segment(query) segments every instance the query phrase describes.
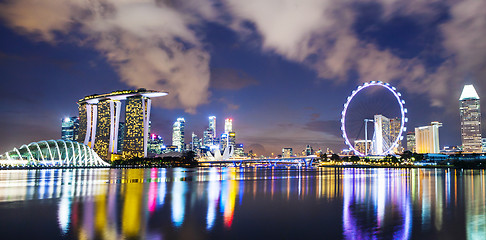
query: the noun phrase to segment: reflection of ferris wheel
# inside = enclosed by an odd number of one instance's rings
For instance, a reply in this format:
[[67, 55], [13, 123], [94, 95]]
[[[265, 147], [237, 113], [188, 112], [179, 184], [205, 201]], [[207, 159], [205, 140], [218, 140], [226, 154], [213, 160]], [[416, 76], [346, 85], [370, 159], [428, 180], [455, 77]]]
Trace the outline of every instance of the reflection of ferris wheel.
[[[371, 81], [360, 86], [348, 97], [342, 112], [341, 125], [342, 134], [346, 144], [352, 151], [358, 155], [363, 156], [370, 154], [373, 155], [383, 155], [392, 154], [399, 146], [403, 137], [403, 133], [406, 129], [405, 124], [408, 120], [405, 116], [408, 110], [404, 107], [405, 101], [400, 98], [401, 94], [395, 90], [396, 88], [387, 83], [384, 83], [380, 81]], [[349, 109], [357, 94], [371, 87], [378, 88], [384, 90], [387, 94], [392, 96], [395, 101], [386, 101], [387, 103], [392, 102], [396, 103], [393, 105], [398, 105], [398, 109], [397, 118], [393, 119], [389, 119], [382, 113], [380, 111], [376, 112], [372, 119], [365, 117], [360, 118], [360, 122], [364, 123], [365, 133], [365, 140], [354, 141], [355, 145], [352, 144], [349, 137], [349, 130], [352, 126], [349, 122], [349, 116], [354, 110]], [[368, 139], [367, 126], [368, 128], [368, 122], [374, 122], [374, 131], [372, 139]]]

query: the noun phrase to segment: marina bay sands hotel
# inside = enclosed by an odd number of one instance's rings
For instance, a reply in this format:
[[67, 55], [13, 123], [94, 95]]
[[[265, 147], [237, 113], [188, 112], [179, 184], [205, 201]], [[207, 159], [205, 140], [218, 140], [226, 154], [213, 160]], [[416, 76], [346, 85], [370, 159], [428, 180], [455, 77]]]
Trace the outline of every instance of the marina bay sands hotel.
[[79, 134], [78, 141], [87, 145], [91, 148], [104, 160], [113, 160], [118, 152], [118, 140], [122, 101], [125, 101], [125, 135], [123, 141], [123, 150], [122, 154], [124, 159], [128, 159], [136, 157], [147, 157], [147, 144], [149, 132], [149, 125], [151, 106], [151, 98], [163, 96], [167, 95], [167, 92], [162, 92], [143, 89], [133, 90], [115, 91], [110, 93], [104, 94], [86, 96], [78, 101], [79, 109]]

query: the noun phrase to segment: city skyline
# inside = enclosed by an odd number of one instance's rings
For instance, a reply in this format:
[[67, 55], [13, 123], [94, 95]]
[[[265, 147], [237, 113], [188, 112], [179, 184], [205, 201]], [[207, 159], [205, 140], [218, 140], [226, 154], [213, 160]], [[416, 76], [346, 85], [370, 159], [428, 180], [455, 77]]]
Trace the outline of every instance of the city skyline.
[[[76, 101], [83, 96], [123, 89], [145, 88], [171, 92], [167, 100], [154, 100], [152, 111], [152, 130], [168, 141], [171, 135], [171, 123], [182, 115], [188, 123], [186, 133], [196, 132], [201, 137], [207, 126], [207, 116], [230, 116], [238, 125], [238, 142], [245, 143], [245, 151], [252, 149], [263, 154], [278, 153], [285, 146], [299, 151], [309, 144], [315, 149], [328, 147], [337, 152], [346, 147], [339, 132], [339, 116], [346, 98], [355, 87], [363, 82], [378, 80], [389, 82], [398, 88], [407, 102], [410, 129], [436, 121], [443, 123], [440, 133], [440, 145], [462, 145], [458, 99], [465, 84], [473, 84], [479, 96], [486, 96], [485, 49], [482, 39], [486, 28], [480, 20], [484, 17], [482, 2], [466, 1], [458, 3], [413, 3], [389, 4], [379, 1], [371, 3], [350, 3], [346, 2], [324, 5], [303, 1], [298, 8], [284, 4], [261, 3], [246, 6], [222, 0], [218, 8], [202, 0], [192, 7], [182, 3], [170, 6], [148, 2], [139, 6], [144, 9], [152, 8], [174, 12], [173, 18], [163, 18], [155, 11], [146, 14], [156, 21], [126, 23], [121, 14], [128, 6], [124, 3], [112, 3], [116, 18], [111, 21], [101, 15], [95, 23], [93, 19], [76, 18], [78, 11], [93, 10], [82, 3], [76, 6], [61, 2], [56, 3], [38, 2], [37, 11], [27, 7], [31, 0], [7, 1], [0, 4], [0, 33], [4, 36], [0, 45], [1, 110], [0, 126], [0, 153], [27, 142], [60, 138], [59, 120], [77, 115]], [[44, 16], [54, 15], [61, 11], [64, 17], [55, 18], [50, 21], [39, 21]], [[122, 36], [127, 41], [111, 43], [106, 40]], [[178, 22], [176, 30], [162, 22]], [[135, 36], [139, 38], [140, 46], [132, 49]], [[106, 27], [104, 33], [95, 27], [101, 24]], [[146, 29], [153, 29], [158, 35], [150, 35]], [[298, 18], [305, 14], [314, 18]], [[171, 59], [167, 52], [175, 53]], [[196, 16], [189, 21], [186, 16]]]

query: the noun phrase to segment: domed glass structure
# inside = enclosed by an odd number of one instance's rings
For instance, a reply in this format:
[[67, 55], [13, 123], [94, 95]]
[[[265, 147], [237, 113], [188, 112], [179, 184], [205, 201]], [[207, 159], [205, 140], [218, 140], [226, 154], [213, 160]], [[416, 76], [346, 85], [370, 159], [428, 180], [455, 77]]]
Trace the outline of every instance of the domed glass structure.
[[34, 142], [9, 151], [2, 155], [0, 155], [0, 166], [47, 166], [72, 167], [95, 166], [109, 166], [109, 164], [104, 161], [89, 147], [79, 142], [64, 140], [49, 140], [45, 141]]

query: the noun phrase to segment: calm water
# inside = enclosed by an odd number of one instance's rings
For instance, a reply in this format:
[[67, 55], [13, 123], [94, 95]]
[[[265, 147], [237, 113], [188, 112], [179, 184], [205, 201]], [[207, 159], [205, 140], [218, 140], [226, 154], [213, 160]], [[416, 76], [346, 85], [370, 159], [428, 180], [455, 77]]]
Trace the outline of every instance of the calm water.
[[358, 169], [326, 168], [308, 169], [234, 168], [158, 169], [144, 169], [6, 170], [0, 172], [0, 239], [7, 239], [411, 239], [484, 239], [486, 235], [485, 180], [485, 170], [406, 169]]

